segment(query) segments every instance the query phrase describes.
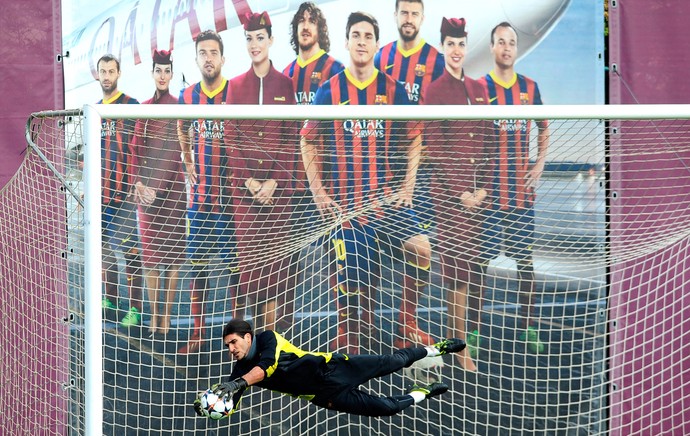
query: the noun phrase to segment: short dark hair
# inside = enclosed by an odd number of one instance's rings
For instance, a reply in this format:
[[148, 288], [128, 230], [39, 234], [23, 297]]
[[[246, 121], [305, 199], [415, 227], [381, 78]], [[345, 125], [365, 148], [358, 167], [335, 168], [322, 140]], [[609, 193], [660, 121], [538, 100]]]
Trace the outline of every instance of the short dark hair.
[[[267, 34], [267, 37], [270, 38], [272, 37], [272, 27], [273, 26], [269, 25], [254, 30], [259, 30], [263, 29], [266, 30]], [[246, 37], [246, 35], [248, 31], [246, 29], [244, 32]]]
[[348, 18], [346, 29], [346, 39], [349, 40], [349, 33], [352, 26], [358, 23], [363, 22], [367, 22], [371, 24], [374, 28], [374, 32], [376, 41], [379, 42], [379, 26], [377, 20], [370, 14], [361, 11], [357, 11], [350, 14]]
[[154, 61], [153, 60], [152, 67], [152, 71], [155, 71], [155, 68], [156, 64], [161, 65], [170, 65], [171, 69], [172, 72], [173, 70], [173, 63], [171, 62], [168, 64], [160, 64]]
[[323, 13], [317, 5], [310, 1], [301, 4], [293, 18], [290, 26], [291, 30], [291, 38], [290, 42], [293, 49], [298, 55], [299, 51], [299, 37], [297, 34], [299, 21], [303, 16], [305, 12], [309, 12], [316, 22], [319, 34], [318, 41], [320, 48], [328, 52], [330, 49], [330, 42], [327, 22]]
[[112, 54], [106, 54], [102, 56], [101, 56], [97, 62], [97, 69], [99, 68], [99, 64], [102, 62], [109, 62], [114, 61], [116, 64], [118, 73], [120, 70], [120, 63], [119, 59]]
[[502, 28], [503, 27], [512, 29], [516, 34], [517, 37], [517, 32], [513, 26], [508, 22], [507, 21], [503, 21], [495, 26], [492, 30], [491, 33], [490, 43], [493, 47], [494, 43], [494, 36], [498, 28]]
[[399, 4], [400, 2], [419, 3], [421, 4], [423, 9], [424, 9], [424, 5], [423, 0], [396, 0], [396, 5], [395, 10], [398, 11]]
[[219, 34], [212, 30], [206, 30], [199, 33], [196, 38], [195, 43], [195, 53], [197, 49], [198, 51], [198, 46], [200, 42], [208, 40], [213, 40], [218, 42], [221, 56], [223, 56], [224, 50], [224, 46], [221, 38]]
[[249, 333], [253, 339], [253, 330], [251, 326], [247, 321], [237, 318], [233, 318], [226, 324], [223, 330], [222, 337], [224, 338], [228, 335], [232, 334], [236, 334], [243, 337], [245, 334]]

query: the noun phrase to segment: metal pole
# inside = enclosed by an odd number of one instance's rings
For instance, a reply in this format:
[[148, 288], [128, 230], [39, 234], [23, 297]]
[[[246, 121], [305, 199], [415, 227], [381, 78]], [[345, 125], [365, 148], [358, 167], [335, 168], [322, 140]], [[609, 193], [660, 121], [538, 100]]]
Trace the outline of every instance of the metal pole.
[[85, 435], [90, 436], [101, 435], [103, 430], [103, 365], [102, 358], [103, 342], [101, 301], [102, 297], [102, 252], [101, 229], [101, 117], [93, 106], [88, 105], [84, 107], [84, 167], [83, 178], [84, 182], [85, 284]]

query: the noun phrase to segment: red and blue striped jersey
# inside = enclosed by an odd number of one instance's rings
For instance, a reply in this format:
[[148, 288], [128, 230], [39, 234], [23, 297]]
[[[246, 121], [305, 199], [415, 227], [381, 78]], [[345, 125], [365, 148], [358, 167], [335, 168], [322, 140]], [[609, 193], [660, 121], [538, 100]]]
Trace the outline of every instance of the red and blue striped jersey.
[[[393, 183], [398, 182], [407, 165], [407, 144], [420, 133], [417, 123], [395, 122], [389, 120], [349, 119], [330, 121], [307, 121], [301, 132], [307, 141], [317, 143], [319, 138], [323, 138], [324, 155], [322, 168], [324, 181], [330, 188], [331, 195], [344, 209], [349, 211], [361, 209], [365, 205], [376, 201], [391, 192]], [[407, 93], [402, 84], [376, 70], [372, 77], [365, 82], [359, 82], [346, 69], [322, 85], [317, 92], [313, 104], [318, 105], [375, 105], [410, 104]], [[367, 223], [367, 217], [361, 217], [360, 221]]]
[[326, 53], [323, 49], [308, 60], [304, 61], [298, 57], [283, 70], [283, 74], [291, 78], [293, 83], [297, 104], [311, 104], [319, 87], [333, 76], [344, 70], [344, 65], [340, 62]]
[[[128, 195], [132, 181], [134, 166], [134, 159], [131, 145], [135, 123], [134, 119], [102, 119], [101, 142], [102, 176], [102, 204], [108, 204], [113, 201], [122, 202]], [[97, 104], [139, 104], [137, 100], [119, 91], [115, 96], [105, 101], [101, 99]]]
[[[494, 200], [494, 208], [503, 210], [532, 207], [534, 199], [534, 191], [525, 187], [525, 177], [530, 167], [529, 156], [530, 134], [532, 120], [518, 119], [507, 120], [493, 120], [494, 130], [497, 140], [496, 150], [493, 156], [498, 156], [495, 166], [492, 182], [492, 193]], [[507, 83], [498, 78], [493, 71], [477, 81], [487, 88], [490, 105], [541, 105], [542, 101], [537, 83], [531, 79], [519, 74], [515, 74], [512, 80]], [[536, 121], [541, 129], [549, 125], [547, 120]]]
[[375, 67], [404, 84], [412, 104], [419, 104], [422, 91], [427, 85], [441, 76], [445, 69], [445, 62], [443, 57], [434, 47], [422, 40], [416, 47], [408, 51], [404, 51], [398, 47], [398, 41], [392, 42], [381, 48], [375, 57]]
[[[180, 120], [182, 132], [192, 131], [192, 146], [197, 176], [197, 183], [192, 187], [189, 202], [190, 209], [214, 212], [218, 212], [222, 203], [222, 197], [225, 191], [228, 180], [227, 170], [228, 166], [226, 147], [224, 141], [226, 124], [223, 120], [215, 120], [197, 119], [197, 120]], [[224, 78], [222, 85], [212, 91], [206, 90], [200, 82], [181, 91], [179, 99], [179, 104], [226, 104], [229, 98], [229, 82]]]

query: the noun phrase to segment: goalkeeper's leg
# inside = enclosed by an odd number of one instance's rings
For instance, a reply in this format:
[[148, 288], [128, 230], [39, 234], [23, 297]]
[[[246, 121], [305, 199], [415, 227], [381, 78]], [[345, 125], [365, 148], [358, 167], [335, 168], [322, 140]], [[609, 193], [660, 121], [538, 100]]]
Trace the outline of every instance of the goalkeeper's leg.
[[375, 417], [384, 416], [392, 416], [411, 406], [424, 400], [441, 394], [447, 392], [448, 386], [443, 383], [433, 383], [430, 385], [414, 385], [406, 395], [400, 395], [384, 397], [372, 395], [357, 389], [346, 391], [330, 399], [326, 400], [315, 399], [312, 403], [326, 408], [342, 412], [365, 416]]

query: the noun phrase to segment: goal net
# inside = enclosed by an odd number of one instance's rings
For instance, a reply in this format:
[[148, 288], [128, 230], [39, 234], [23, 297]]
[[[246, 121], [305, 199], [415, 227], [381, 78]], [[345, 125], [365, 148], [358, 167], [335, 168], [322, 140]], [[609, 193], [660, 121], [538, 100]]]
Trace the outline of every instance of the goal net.
[[[27, 123], [28, 154], [17, 174], [0, 192], [0, 237], [2, 241], [2, 391], [4, 427], [50, 434], [218, 434], [431, 434], [650, 434], [690, 432], [687, 407], [690, 396], [690, 370], [687, 359], [690, 216], [690, 110], [683, 106], [632, 107], [570, 106], [406, 109], [382, 106], [317, 108], [132, 106], [87, 106], [80, 111], [35, 113]], [[270, 327], [303, 351], [386, 354], [395, 349], [455, 336], [468, 342], [464, 353], [428, 359], [360, 386], [367, 393], [384, 396], [403, 395], [413, 384], [446, 383], [450, 391], [387, 418], [368, 418], [318, 408], [300, 399], [253, 387], [246, 391], [236, 412], [221, 422], [195, 416], [192, 405], [197, 393], [228, 378], [234, 364], [222, 342], [222, 328], [234, 315], [248, 320], [258, 333]], [[190, 154], [181, 153], [179, 133], [191, 140]], [[214, 146], [204, 147], [195, 142], [199, 135]], [[311, 387], [316, 380], [289, 380]]]

